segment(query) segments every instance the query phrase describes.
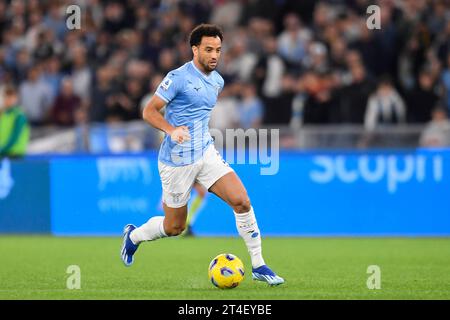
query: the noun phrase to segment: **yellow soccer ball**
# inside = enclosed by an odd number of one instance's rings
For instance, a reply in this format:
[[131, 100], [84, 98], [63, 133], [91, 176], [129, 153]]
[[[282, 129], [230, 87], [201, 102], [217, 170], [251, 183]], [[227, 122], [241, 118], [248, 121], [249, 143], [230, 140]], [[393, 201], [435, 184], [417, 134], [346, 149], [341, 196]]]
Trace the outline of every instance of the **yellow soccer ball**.
[[213, 285], [219, 288], [224, 289], [229, 289], [237, 287], [242, 281], [244, 277], [244, 267], [242, 261], [236, 256], [232, 254], [224, 253], [217, 256], [212, 260], [209, 266], [208, 272], [208, 276]]

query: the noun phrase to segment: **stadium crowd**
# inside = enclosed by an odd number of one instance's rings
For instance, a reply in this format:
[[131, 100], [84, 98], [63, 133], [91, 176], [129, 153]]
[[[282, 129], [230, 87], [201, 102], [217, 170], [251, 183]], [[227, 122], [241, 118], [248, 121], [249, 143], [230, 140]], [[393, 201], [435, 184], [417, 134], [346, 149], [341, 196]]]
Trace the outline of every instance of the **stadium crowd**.
[[[432, 120], [432, 111], [441, 110], [439, 119], [448, 124], [447, 114], [450, 109], [450, 9], [446, 0], [301, 0], [150, 0], [104, 1], [95, 0], [65, 1], [10, 0], [0, 2], [0, 106], [4, 88], [11, 85], [17, 88], [20, 104], [32, 127], [48, 125], [69, 126], [93, 122], [110, 123], [140, 119], [142, 106], [168, 71], [191, 59], [191, 49], [188, 44], [189, 33], [196, 24], [207, 22], [219, 24], [225, 32], [222, 57], [218, 70], [227, 82], [212, 116], [211, 126], [219, 128], [248, 127], [275, 124], [360, 124], [372, 131], [379, 123], [425, 123]], [[81, 29], [68, 30], [66, 7], [75, 3], [81, 7]], [[367, 27], [367, 7], [372, 4], [379, 5], [381, 28], [372, 30]]]

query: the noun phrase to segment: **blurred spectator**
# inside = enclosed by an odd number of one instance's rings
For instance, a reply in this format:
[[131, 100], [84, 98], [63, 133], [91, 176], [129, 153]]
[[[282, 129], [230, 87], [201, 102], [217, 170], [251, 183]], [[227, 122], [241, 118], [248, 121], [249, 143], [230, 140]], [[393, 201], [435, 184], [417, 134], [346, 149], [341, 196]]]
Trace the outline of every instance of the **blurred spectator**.
[[129, 107], [131, 110], [128, 116], [124, 119], [129, 120], [137, 120], [142, 118], [140, 110], [140, 103], [144, 94], [142, 86], [139, 80], [135, 79], [129, 79], [126, 83], [126, 87], [124, 92], [124, 96], [129, 100]]
[[104, 31], [100, 31], [97, 35], [95, 45], [90, 48], [89, 55], [90, 60], [94, 62], [98, 68], [101, 62], [107, 61], [110, 57], [113, 51], [113, 46], [111, 42], [111, 37], [112, 38], [110, 34]]
[[[394, 20], [396, 11], [392, 2], [387, 1], [381, 4], [380, 21], [381, 29], [374, 33], [375, 41], [375, 45], [379, 51], [375, 51], [377, 55], [375, 58], [378, 63], [374, 75], [381, 76], [384, 74], [390, 74], [393, 79], [397, 82], [398, 58], [399, 60], [400, 51], [399, 30]], [[363, 26], [366, 31], [368, 26]]]
[[[7, 3], [4, 1], [0, 1], [0, 30], [6, 30], [7, 24], [8, 24], [6, 15], [7, 9]], [[0, 32], [0, 43], [3, 43], [3, 34], [4, 33]]]
[[121, 49], [124, 49], [127, 53], [128, 59], [136, 59], [140, 57], [141, 55], [141, 38], [139, 33], [135, 31], [128, 29], [126, 29], [119, 32], [116, 37], [117, 39], [118, 44], [120, 45]]
[[154, 65], [158, 65], [158, 59], [160, 52], [162, 49], [162, 32], [156, 29], [150, 29], [147, 35], [147, 39], [143, 44], [141, 54], [142, 54], [142, 58], [150, 62]]
[[[449, 5], [445, 1], [437, 0], [435, 8], [438, 12], [435, 16], [429, 16], [429, 25], [431, 29], [435, 31], [435, 43], [436, 53], [442, 65], [445, 65], [448, 55], [450, 55], [450, 22]], [[436, 18], [437, 22], [434, 22]]]
[[11, 71], [14, 75], [14, 79], [19, 83], [23, 82], [27, 77], [27, 73], [30, 68], [33, 64], [33, 61], [28, 51], [24, 48], [18, 50], [15, 57], [15, 62], [13, 66], [11, 67]]
[[447, 57], [447, 67], [443, 72], [441, 78], [444, 100], [445, 98], [445, 106], [448, 112], [450, 112], [450, 51]]
[[73, 126], [75, 123], [75, 115], [78, 110], [81, 106], [81, 98], [74, 94], [72, 81], [68, 76], [62, 80], [61, 91], [59, 95], [56, 98], [52, 108], [52, 119], [54, 124], [64, 126]]
[[342, 123], [363, 124], [369, 97], [375, 89], [375, 84], [368, 76], [364, 66], [360, 63], [354, 63], [350, 68], [351, 83], [345, 86], [340, 90], [339, 95], [340, 104], [339, 109], [339, 113], [333, 122]]
[[275, 114], [280, 112], [280, 108], [281, 102], [280, 98], [283, 93], [282, 83], [282, 79], [285, 73], [286, 68], [284, 62], [277, 53], [277, 43], [275, 37], [269, 37], [264, 40], [264, 50], [262, 55], [260, 56], [254, 71], [254, 80], [259, 89], [258, 93], [261, 97], [264, 103], [266, 112], [272, 117], [275, 117]]
[[309, 124], [326, 124], [330, 122], [330, 115], [336, 111], [338, 105], [333, 90], [334, 84], [333, 75], [329, 73], [324, 73], [320, 74], [313, 72], [309, 72], [303, 76], [301, 85], [307, 96], [305, 103], [303, 121]]
[[375, 38], [375, 33], [367, 28], [365, 21], [359, 21], [358, 26], [360, 35], [353, 41], [349, 43], [349, 48], [355, 50], [360, 56], [364, 65], [370, 73], [379, 76], [382, 74], [382, 67], [380, 66], [380, 62], [381, 58], [379, 58], [381, 49], [378, 43]]
[[158, 62], [161, 72], [161, 73], [166, 74], [170, 71], [176, 68], [176, 62], [175, 53], [173, 49], [166, 48], [161, 51], [159, 57]]
[[[405, 98], [408, 121], [421, 122], [429, 120], [430, 107], [438, 97], [450, 111], [450, 8], [446, 0], [380, 0], [375, 2], [367, 0], [303, 0], [299, 1], [273, 0], [210, 0], [82, 1], [82, 30], [67, 30], [65, 23], [65, 7], [68, 1], [0, 1], [0, 85], [10, 80], [19, 89], [24, 109], [32, 124], [46, 124], [49, 108], [55, 97], [61, 94], [61, 77], [68, 75], [72, 77], [74, 94], [82, 99], [82, 105], [78, 110], [88, 122], [122, 121], [140, 119], [139, 104], [145, 93], [140, 87], [149, 83], [155, 75], [164, 74], [193, 57], [187, 39], [192, 26], [202, 22], [218, 23], [225, 31], [221, 61], [218, 68], [225, 80], [225, 87], [232, 87], [218, 100], [218, 105], [231, 105], [236, 102], [238, 91], [232, 83], [252, 82], [256, 85], [258, 98], [263, 101], [263, 125], [298, 123], [364, 123], [368, 98], [383, 75], [388, 74]], [[366, 25], [367, 16], [366, 9], [369, 4], [378, 4], [381, 8], [381, 30], [369, 30]], [[42, 76], [31, 82], [27, 74], [34, 69], [43, 69]], [[423, 79], [421, 70], [429, 72], [432, 84], [429, 89], [429, 79]], [[234, 126], [232, 118], [224, 118], [223, 124]], [[45, 86], [50, 88], [50, 94], [43, 94]], [[29, 96], [21, 93], [25, 87]]]
[[30, 13], [29, 20], [29, 26], [25, 36], [26, 40], [26, 48], [28, 52], [33, 52], [35, 49], [37, 45], [38, 40], [38, 36], [41, 31], [43, 27], [42, 23], [43, 19], [41, 12], [38, 10], [39, 11], [32, 12]]
[[244, 129], [253, 128], [259, 128], [262, 122], [263, 115], [263, 111], [264, 107], [260, 99], [258, 98], [255, 85], [252, 83], [244, 83], [240, 88], [240, 92], [241, 98], [237, 105], [237, 110], [239, 122], [239, 127]]
[[277, 41], [274, 35], [274, 27], [273, 22], [269, 20], [265, 17], [253, 17], [248, 23], [247, 32], [248, 36], [247, 39], [248, 45], [247, 43], [248, 50], [257, 55], [258, 56], [264, 55], [264, 52], [268, 52], [266, 40], [274, 41], [274, 48], [268, 51], [275, 53], [277, 53]]
[[[345, 83], [346, 81], [344, 78], [347, 70], [346, 57], [352, 52], [347, 49], [347, 43], [341, 37], [337, 37], [332, 40], [330, 44], [330, 50], [329, 54], [330, 58], [329, 63], [331, 71], [332, 70], [342, 79], [342, 83]], [[359, 60], [359, 56], [355, 58]]]
[[6, 65], [5, 58], [6, 52], [5, 48], [0, 45], [0, 81], [2, 81], [8, 69]]
[[51, 57], [55, 52], [53, 45], [54, 41], [53, 42], [54, 39], [52, 35], [51, 30], [42, 29], [38, 32], [37, 36], [36, 43], [34, 47], [33, 54], [34, 59], [41, 62]]
[[425, 123], [431, 120], [431, 112], [434, 107], [438, 101], [439, 97], [434, 91], [433, 78], [430, 72], [425, 70], [420, 73], [419, 77], [418, 86], [412, 91], [407, 93], [406, 98], [408, 109], [408, 118], [409, 122], [418, 123]]
[[247, 50], [247, 39], [245, 35], [240, 35], [232, 40], [232, 45], [230, 49], [228, 59], [226, 59], [222, 65], [225, 65], [224, 71], [225, 75], [234, 80], [237, 81], [247, 82], [250, 81], [254, 71], [254, 69], [258, 60], [257, 55]]
[[447, 113], [445, 108], [439, 106], [433, 109], [432, 115], [432, 119], [427, 125], [420, 137], [419, 144], [426, 147], [437, 147], [450, 146], [450, 121], [448, 118]]
[[90, 122], [103, 122], [106, 120], [108, 109], [108, 104], [109, 100], [108, 97], [115, 93], [117, 89], [117, 87], [114, 83], [113, 79], [114, 75], [111, 67], [104, 66], [98, 69], [96, 73], [96, 80], [95, 85], [93, 89], [90, 101], [91, 101], [90, 107], [88, 113], [88, 117]]
[[62, 40], [64, 36], [68, 30], [66, 27], [65, 18], [63, 14], [65, 11], [64, 7], [57, 2], [50, 2], [48, 9], [47, 9], [45, 17], [43, 22], [45, 27], [51, 30], [56, 35], [57, 39]]
[[83, 103], [87, 105], [90, 97], [91, 91], [91, 86], [92, 80], [91, 69], [87, 63], [86, 50], [84, 47], [78, 46], [73, 49], [73, 64], [72, 73], [71, 77], [73, 82], [73, 89], [74, 93], [82, 99]]
[[237, 108], [238, 101], [233, 92], [236, 91], [238, 84], [225, 87], [220, 94], [215, 106], [211, 113], [210, 123], [209, 124], [211, 128], [222, 130], [230, 129], [239, 127], [239, 114]]
[[51, 89], [51, 100], [53, 101], [59, 93], [62, 79], [63, 79], [63, 75], [61, 71], [61, 64], [59, 60], [55, 55], [45, 62], [44, 66], [43, 79]]
[[41, 66], [33, 66], [28, 72], [27, 80], [21, 84], [19, 89], [20, 95], [20, 102], [31, 124], [37, 126], [46, 124], [48, 120], [49, 112], [52, 103], [51, 98], [52, 94], [50, 88], [41, 77]]
[[281, 56], [292, 66], [296, 66], [300, 65], [300, 64], [307, 54], [307, 50], [308, 44], [311, 38], [310, 31], [306, 28], [302, 26], [299, 17], [294, 13], [288, 13], [284, 19], [284, 24], [285, 30], [279, 35], [278, 40], [278, 51]]
[[221, 25], [224, 30], [230, 29], [236, 26], [240, 19], [243, 9], [242, 7], [243, 3], [238, 0], [230, 0], [224, 1], [216, 2], [215, 7], [212, 13], [211, 18], [211, 22], [215, 24]]
[[311, 42], [308, 47], [308, 53], [304, 60], [302, 64], [306, 69], [321, 73], [327, 72], [329, 69], [328, 54], [326, 46], [320, 42]]
[[11, 157], [17, 157], [25, 155], [27, 147], [29, 141], [30, 131], [29, 125], [25, 115], [18, 104], [18, 95], [16, 90], [13, 86], [9, 85], [4, 90], [3, 104], [0, 107], [0, 157], [4, 156]]
[[107, 104], [109, 109], [106, 115], [108, 121], [115, 122], [135, 120], [142, 118], [140, 111], [140, 102], [143, 96], [142, 88], [139, 81], [135, 79], [129, 79], [126, 83], [125, 87], [120, 91], [122, 92], [115, 93], [107, 97]]
[[390, 79], [385, 76], [380, 82], [375, 93], [370, 96], [367, 107], [364, 124], [365, 128], [368, 132], [372, 132], [375, 128], [381, 124], [395, 124], [404, 123], [406, 119], [406, 111], [404, 102], [394, 87]]
[[121, 30], [126, 28], [131, 27], [131, 23], [134, 23], [134, 19], [127, 19], [133, 17], [127, 17], [125, 11], [124, 4], [119, 1], [112, 1], [107, 3], [104, 9], [103, 29], [109, 33], [114, 34], [118, 33]]
[[142, 112], [147, 104], [153, 96], [157, 89], [159, 85], [162, 81], [164, 77], [162, 74], [155, 74], [150, 81], [148, 89], [149, 91], [141, 100], [139, 104], [140, 108], [140, 112]]

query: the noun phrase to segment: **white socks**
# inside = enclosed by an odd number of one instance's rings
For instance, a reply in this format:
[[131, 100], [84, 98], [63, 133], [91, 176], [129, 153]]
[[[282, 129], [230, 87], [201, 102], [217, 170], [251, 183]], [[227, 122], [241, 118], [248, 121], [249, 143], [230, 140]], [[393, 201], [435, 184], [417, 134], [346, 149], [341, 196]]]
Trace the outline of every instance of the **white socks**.
[[[262, 256], [261, 239], [260, 231], [254, 214], [253, 207], [251, 207], [250, 211], [246, 213], [238, 213], [234, 212], [235, 215], [236, 225], [239, 234], [244, 240], [251, 258], [252, 266], [254, 269], [265, 264], [264, 260]], [[168, 235], [165, 233], [163, 224], [164, 220], [164, 216], [157, 216], [149, 219], [146, 223], [132, 231], [130, 235], [130, 238], [134, 244], [138, 244], [144, 241], [150, 241], [166, 237]]]
[[146, 223], [139, 227], [133, 230], [130, 235], [130, 238], [134, 244], [138, 244], [143, 241], [150, 241], [165, 237], [168, 237], [164, 230], [163, 222], [164, 220], [164, 216], [156, 216], [149, 219]]
[[260, 231], [258, 227], [256, 219], [254, 214], [253, 207], [251, 207], [250, 211], [246, 213], [238, 213], [234, 212], [235, 216], [237, 229], [240, 235], [244, 240], [248, 249], [251, 259], [253, 268], [259, 267], [265, 264], [262, 256], [261, 239]]

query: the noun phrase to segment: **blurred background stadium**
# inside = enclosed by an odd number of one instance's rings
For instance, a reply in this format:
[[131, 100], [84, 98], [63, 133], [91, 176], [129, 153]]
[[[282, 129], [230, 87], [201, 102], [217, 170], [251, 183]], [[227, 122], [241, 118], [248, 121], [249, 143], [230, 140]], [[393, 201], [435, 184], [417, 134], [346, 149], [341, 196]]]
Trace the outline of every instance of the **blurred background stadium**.
[[[439, 0], [371, 1], [360, 0], [346, 1], [285, 1], [281, 0], [245, 1], [29, 1], [0, 1], [0, 105], [7, 105], [8, 91], [12, 92], [18, 115], [2, 133], [2, 156], [13, 160], [2, 160], [0, 215], [2, 232], [41, 231], [57, 233], [119, 233], [122, 222], [143, 219], [159, 210], [160, 189], [155, 156], [162, 136], [141, 120], [141, 110], [167, 72], [192, 59], [187, 37], [194, 26], [205, 21], [219, 24], [225, 32], [222, 57], [218, 69], [225, 79], [226, 86], [211, 116], [211, 128], [222, 130], [234, 128], [279, 129], [280, 136], [279, 172], [273, 176], [262, 176], [255, 165], [236, 165], [249, 189], [255, 205], [262, 205], [270, 194], [272, 201], [260, 215], [270, 217], [270, 210], [285, 212], [282, 222], [294, 219], [297, 223], [288, 227], [263, 221], [269, 234], [450, 234], [450, 205], [443, 190], [450, 185], [449, 161], [450, 131], [450, 10], [447, 2]], [[216, 214], [198, 218], [199, 233], [226, 234], [233, 232], [233, 222], [227, 230], [219, 227]], [[78, 5], [81, 13], [79, 29], [69, 29], [67, 22], [71, 15], [66, 9], [73, 4]], [[378, 4], [380, 29], [369, 29], [367, 8]], [[213, 199], [209, 205], [212, 212], [228, 212]], [[289, 210], [292, 199], [301, 199], [297, 214]], [[366, 228], [363, 221], [380, 221]], [[430, 202], [438, 208], [429, 214]], [[248, 148], [244, 139], [237, 148]], [[30, 226], [19, 223], [26, 216]], [[13, 149], [14, 140], [23, 148]], [[320, 198], [332, 201], [323, 205]], [[82, 224], [99, 218], [96, 223]], [[21, 201], [25, 195], [30, 201]]]
[[[446, 116], [433, 110], [449, 111], [450, 105], [450, 62], [449, 49], [450, 27], [448, 2], [439, 0], [381, 1], [352, 0], [306, 1], [271, 0], [213, 1], [24, 1], [0, 1], [0, 93], [10, 83], [18, 89], [21, 107], [32, 127], [29, 154], [48, 152], [108, 152], [139, 151], [158, 147], [159, 141], [141, 121], [141, 108], [166, 73], [191, 59], [191, 51], [187, 41], [189, 33], [196, 24], [206, 22], [218, 23], [225, 31], [223, 54], [219, 69], [228, 84], [212, 116], [211, 127], [220, 128], [278, 127], [282, 129], [282, 146], [286, 148], [314, 148], [415, 147], [421, 145], [450, 145]], [[77, 3], [81, 9], [81, 29], [68, 30], [66, 8]], [[381, 11], [381, 30], [369, 30], [366, 23], [370, 16], [366, 11], [370, 4], [378, 4]], [[388, 102], [383, 117], [376, 107], [368, 108], [383, 96]], [[108, 138], [117, 131], [118, 139]], [[384, 92], [380, 87], [383, 80], [386, 84]]]
[[[2, 232], [39, 231], [58, 233], [119, 233], [122, 222], [138, 217], [140, 221], [159, 209], [160, 188], [155, 157], [161, 138], [159, 133], [141, 120], [141, 110], [167, 72], [192, 59], [187, 37], [194, 26], [205, 21], [219, 24], [225, 32], [222, 59], [218, 68], [227, 83], [211, 116], [211, 128], [222, 130], [235, 128], [278, 129], [280, 134], [279, 172], [273, 176], [262, 176], [255, 165], [235, 165], [249, 187], [255, 205], [262, 205], [269, 194], [273, 199], [266, 209], [286, 212], [282, 222], [291, 219], [299, 223], [288, 226], [270, 224], [267, 228], [269, 234], [450, 234], [450, 205], [443, 190], [450, 185], [449, 161], [450, 131], [450, 11], [447, 0], [373, 1], [358, 0], [302, 1], [271, 0], [249, 1], [33, 1], [0, 1], [0, 105], [4, 105], [3, 114], [0, 217]], [[198, 220], [198, 232], [228, 234], [232, 229], [213, 228], [215, 214]], [[66, 8], [75, 3], [81, 10], [79, 29], [69, 29], [67, 22], [71, 15]], [[369, 29], [368, 6], [378, 5], [380, 29]], [[297, 213], [289, 213], [292, 199], [301, 199]], [[210, 211], [226, 212], [225, 208], [211, 200]], [[363, 221], [378, 221], [365, 230]], [[16, 110], [17, 118], [8, 117], [10, 108]], [[93, 221], [98, 217], [98, 222], [82, 226], [84, 220]], [[428, 211], [432, 202], [436, 208], [431, 216]], [[248, 148], [244, 139], [237, 148]], [[24, 216], [31, 226], [19, 223]], [[331, 199], [324, 205], [319, 199]]]
[[[187, 37], [194, 26], [203, 22], [217, 23], [224, 31], [223, 52], [218, 68], [226, 84], [211, 117], [210, 127], [222, 131], [233, 128], [278, 129], [280, 136], [279, 170], [274, 176], [260, 175], [262, 164], [232, 165], [246, 184], [265, 236], [450, 236], [450, 120], [450, 6], [447, 0], [300, 0], [186, 0], [74, 1], [0, 0], [0, 162], [0, 233], [38, 233], [58, 235], [119, 235], [125, 223], [143, 224], [151, 215], [160, 215], [161, 190], [156, 160], [161, 134], [141, 120], [141, 110], [167, 72], [192, 59]], [[193, 231], [199, 236], [236, 235], [233, 216], [224, 204], [210, 196], [193, 226]], [[74, 4], [81, 8], [81, 29], [67, 29], [67, 7]], [[380, 29], [368, 29], [369, 5], [378, 5], [380, 10]]]

